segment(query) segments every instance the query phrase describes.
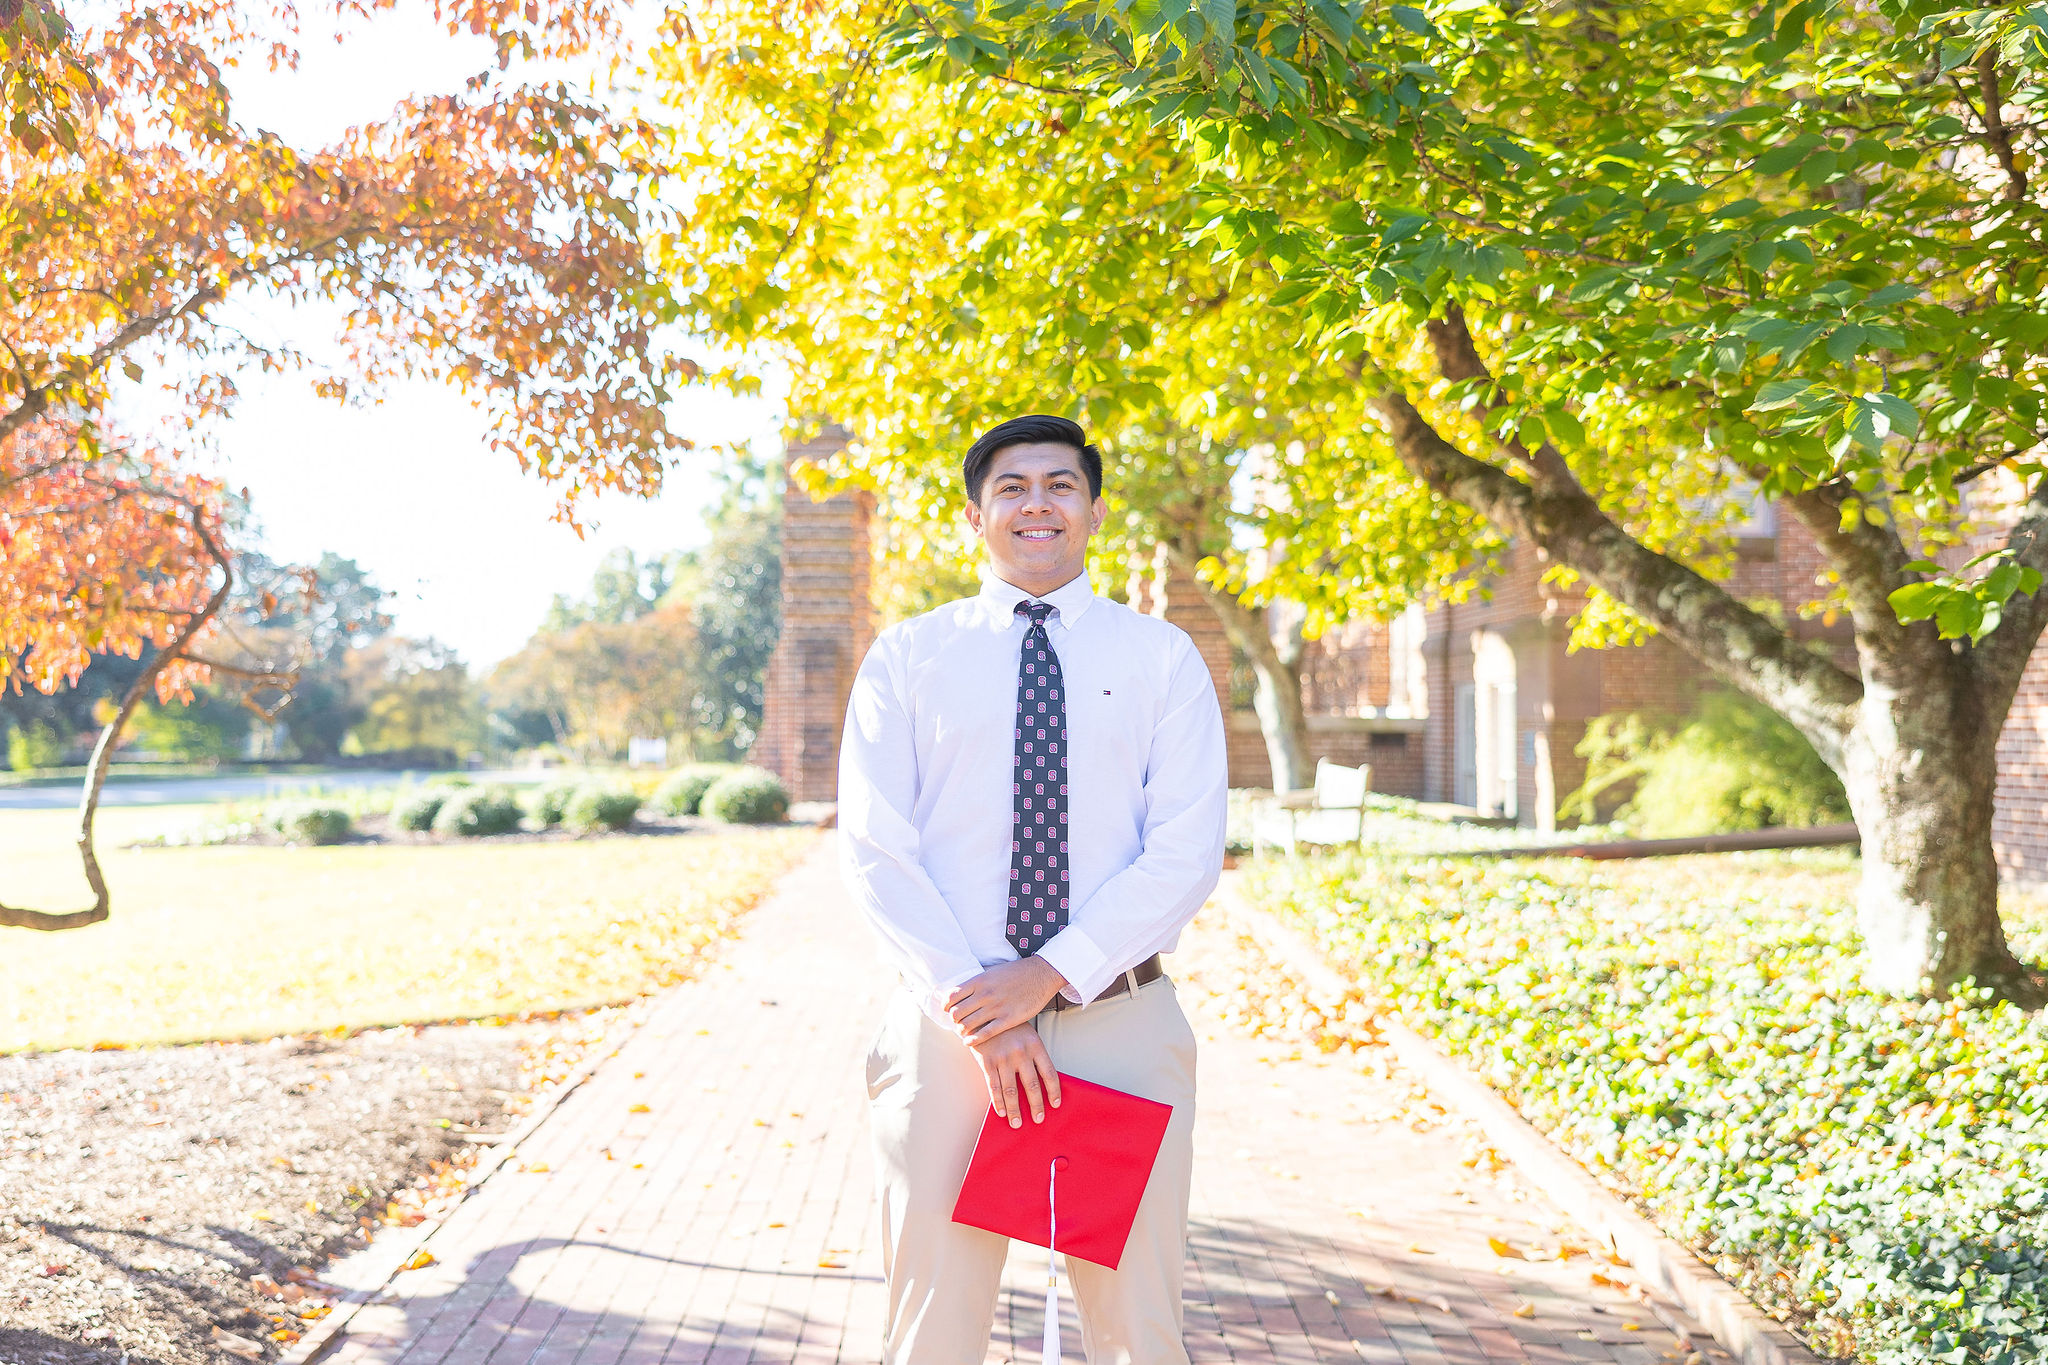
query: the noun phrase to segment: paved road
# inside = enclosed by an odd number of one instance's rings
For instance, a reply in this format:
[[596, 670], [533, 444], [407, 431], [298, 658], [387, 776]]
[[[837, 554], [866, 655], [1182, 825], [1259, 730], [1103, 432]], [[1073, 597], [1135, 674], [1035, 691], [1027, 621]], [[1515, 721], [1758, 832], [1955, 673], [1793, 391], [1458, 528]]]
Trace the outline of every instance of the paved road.
[[[869, 943], [838, 886], [826, 848], [797, 869], [705, 979], [674, 988], [636, 1031], [427, 1242], [434, 1263], [398, 1275], [389, 1293], [352, 1319], [318, 1365], [833, 1365], [875, 1361], [883, 1298], [860, 1066], [882, 1000]], [[1579, 1250], [1592, 1242], [1488, 1155], [1477, 1131], [1435, 1109], [1384, 1051], [1322, 1058], [1231, 1032], [1219, 1011], [1241, 945], [1214, 930], [1190, 935], [1173, 974], [1224, 986], [1207, 1004], [1199, 983], [1185, 989], [1202, 1042], [1186, 1332], [1194, 1361], [1298, 1365], [1480, 1365], [1492, 1361], [1679, 1365], [1689, 1349], [1621, 1286], [1631, 1272]], [[989, 1364], [1037, 1361], [1043, 1253], [1019, 1246], [1011, 1257]], [[1727, 1361], [1700, 1332], [1692, 1364]], [[1073, 1321], [1067, 1360], [1082, 1360]]]
[[[232, 774], [155, 779], [122, 775], [108, 782], [102, 791], [102, 806], [154, 806], [258, 800], [313, 788], [364, 788], [394, 785], [408, 779], [419, 780], [431, 775], [423, 770], [409, 773], [354, 769], [305, 774]], [[75, 807], [82, 792], [79, 784], [0, 787], [0, 810], [55, 809]], [[463, 773], [473, 781], [533, 782], [539, 776], [530, 769]]]

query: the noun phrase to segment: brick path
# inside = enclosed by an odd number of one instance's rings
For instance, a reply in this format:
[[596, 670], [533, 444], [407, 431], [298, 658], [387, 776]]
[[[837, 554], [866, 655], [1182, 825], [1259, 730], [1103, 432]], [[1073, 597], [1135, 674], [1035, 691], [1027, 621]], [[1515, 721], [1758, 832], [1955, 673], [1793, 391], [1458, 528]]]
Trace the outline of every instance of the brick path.
[[[669, 994], [636, 1032], [430, 1240], [436, 1263], [401, 1275], [318, 1359], [337, 1365], [615, 1365], [873, 1362], [881, 1312], [879, 1241], [872, 1205], [860, 1063], [883, 998], [868, 937], [839, 892], [828, 848], [795, 870], [716, 969]], [[1474, 1132], [1430, 1105], [1380, 1051], [1330, 1060], [1234, 1035], [1196, 1008], [1203, 1043], [1187, 1313], [1189, 1347], [1195, 1361], [1365, 1362], [1369, 1365], [1459, 1365], [1488, 1361], [1683, 1363], [1686, 1348], [1632, 1297], [1593, 1278], [1626, 1282], [1629, 1271], [1581, 1253], [1565, 1259], [1502, 1257], [1487, 1240], [1541, 1258], [1578, 1238], [1552, 1208], [1491, 1167]], [[1012, 1256], [990, 1362], [1037, 1360], [1043, 1252], [1020, 1246]], [[1192, 1004], [1233, 941], [1211, 929], [1193, 932], [1171, 965]], [[1697, 1332], [1693, 1365], [1726, 1359]], [[1071, 1320], [1068, 1359], [1082, 1358]]]

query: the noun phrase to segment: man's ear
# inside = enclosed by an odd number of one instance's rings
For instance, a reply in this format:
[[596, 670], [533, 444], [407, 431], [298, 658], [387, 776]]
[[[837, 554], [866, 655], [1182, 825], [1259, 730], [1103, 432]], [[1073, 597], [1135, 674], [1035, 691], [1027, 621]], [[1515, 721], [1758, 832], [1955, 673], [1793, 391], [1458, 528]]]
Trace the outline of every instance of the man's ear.
[[968, 524], [977, 536], [982, 535], [982, 513], [978, 504], [970, 500], [963, 505], [963, 513]]
[[1107, 517], [1107, 509], [1106, 500], [1098, 495], [1093, 501], [1091, 510], [1092, 514], [1091, 534], [1100, 530]]

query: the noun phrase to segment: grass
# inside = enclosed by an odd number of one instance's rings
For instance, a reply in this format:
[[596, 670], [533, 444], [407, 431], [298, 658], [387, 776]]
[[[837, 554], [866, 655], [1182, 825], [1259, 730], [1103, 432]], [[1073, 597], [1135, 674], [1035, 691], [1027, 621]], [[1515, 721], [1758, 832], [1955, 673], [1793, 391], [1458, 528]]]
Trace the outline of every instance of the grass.
[[[429, 846], [122, 848], [128, 841], [202, 824], [218, 812], [206, 807], [112, 808], [101, 815], [100, 848], [114, 902], [109, 922], [58, 934], [0, 929], [0, 1052], [261, 1037], [406, 1022], [513, 1015], [623, 1000], [693, 974], [703, 947], [719, 938], [816, 839], [812, 831], [781, 829], [566, 843]], [[0, 813], [0, 900], [61, 910], [87, 903], [65, 810]]]

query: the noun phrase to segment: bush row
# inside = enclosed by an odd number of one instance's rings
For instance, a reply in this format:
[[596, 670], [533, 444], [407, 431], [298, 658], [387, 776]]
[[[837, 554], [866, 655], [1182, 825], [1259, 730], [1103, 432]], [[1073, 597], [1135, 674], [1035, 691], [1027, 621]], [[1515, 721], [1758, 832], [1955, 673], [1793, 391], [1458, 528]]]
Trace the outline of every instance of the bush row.
[[[1798, 1316], [1822, 1348], [1881, 1365], [1934, 1362], [2011, 1365], [2048, 1360], [2048, 1020], [1981, 999], [1905, 1003], [1861, 988], [1847, 873], [1813, 879], [1797, 860], [1699, 860], [1629, 873], [1558, 864], [1478, 863], [1359, 854], [1252, 866], [1246, 891], [1307, 930], [1394, 1008], [1514, 1099], [1523, 1113], [1579, 1159], [1637, 1193], [1658, 1218], [1766, 1305]], [[2038, 958], [2048, 942], [2039, 921], [2014, 925], [2017, 948]]]
[[[591, 780], [572, 780], [547, 784], [527, 794], [523, 805], [506, 787], [477, 787], [460, 778], [441, 778], [396, 800], [390, 817], [400, 829], [452, 836], [478, 836], [512, 832], [526, 815], [543, 828], [562, 826], [583, 833], [628, 828], [642, 806], [642, 798], [630, 787]], [[788, 795], [777, 776], [762, 769], [734, 764], [702, 764], [682, 768], [666, 777], [655, 790], [652, 805], [669, 815], [703, 815], [729, 823], [767, 823], [782, 820], [788, 812]]]

